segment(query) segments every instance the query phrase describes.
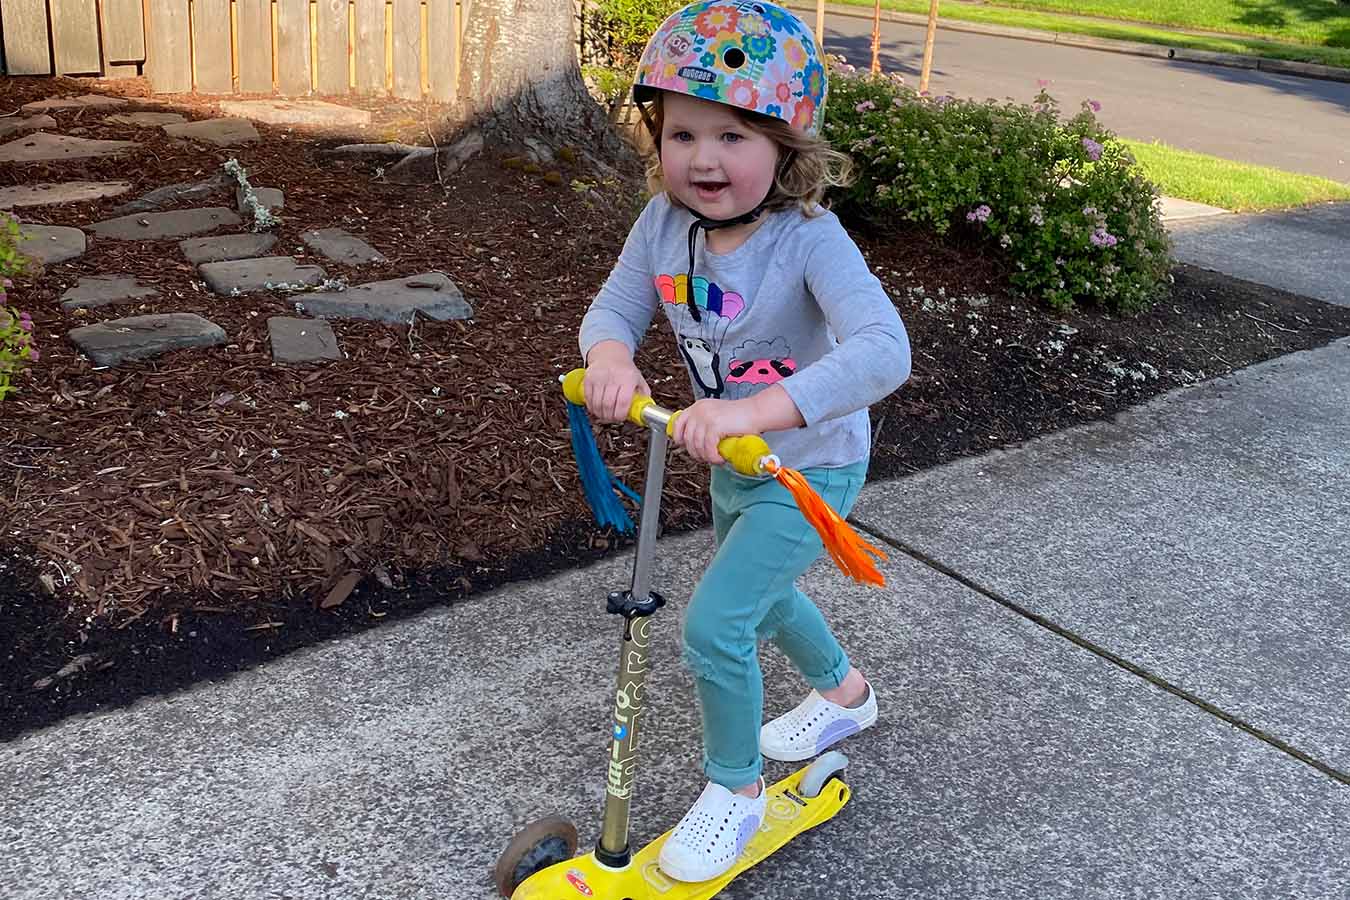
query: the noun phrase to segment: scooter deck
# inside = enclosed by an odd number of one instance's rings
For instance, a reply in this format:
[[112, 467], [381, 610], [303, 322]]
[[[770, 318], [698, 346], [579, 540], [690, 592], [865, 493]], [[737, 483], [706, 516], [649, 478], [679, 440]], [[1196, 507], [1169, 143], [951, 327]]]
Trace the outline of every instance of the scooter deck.
[[806, 769], [802, 769], [769, 788], [764, 823], [747, 844], [734, 866], [716, 879], [695, 883], [678, 882], [664, 875], [658, 865], [659, 853], [670, 832], [666, 833], [636, 853], [629, 866], [621, 870], [610, 869], [600, 864], [592, 853], [556, 864], [535, 874], [520, 885], [512, 895], [512, 900], [573, 900], [580, 898], [607, 900], [706, 900], [713, 897], [744, 871], [780, 849], [796, 836], [834, 817], [850, 799], [851, 791], [841, 779], [828, 781], [816, 798], [802, 797], [797, 788]]

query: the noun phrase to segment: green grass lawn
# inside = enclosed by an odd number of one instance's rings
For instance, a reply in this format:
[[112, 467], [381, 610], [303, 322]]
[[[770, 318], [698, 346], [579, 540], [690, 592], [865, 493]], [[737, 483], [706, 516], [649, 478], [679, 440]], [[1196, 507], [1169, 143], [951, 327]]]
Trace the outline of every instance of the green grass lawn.
[[[1342, 15], [1340, 25], [1328, 25], [1328, 40], [1339, 40], [1342, 46], [1327, 46], [1239, 35], [1193, 35], [1122, 21], [1117, 22], [1003, 6], [983, 5], [947, 0], [940, 5], [940, 16], [945, 19], [1156, 44], [1178, 48], [1237, 54], [1350, 68], [1350, 16]], [[1115, 8], [1125, 5], [1107, 0], [1005, 0], [1010, 3]], [[883, 8], [901, 12], [927, 15], [929, 0], [880, 0]], [[871, 9], [873, 0], [830, 0]], [[1181, 0], [1186, 3], [1232, 5], [1223, 0]], [[1161, 0], [1147, 0], [1149, 6], [1165, 7]], [[1325, 0], [1288, 0], [1311, 5]], [[1269, 3], [1273, 0], [1250, 0]]]
[[1146, 175], [1164, 195], [1207, 204], [1235, 211], [1254, 211], [1291, 207], [1332, 200], [1350, 200], [1350, 184], [1344, 184], [1319, 177], [1292, 173], [1272, 168], [1241, 163], [1179, 149], [1162, 144], [1121, 139], [1131, 152]]
[[1350, 5], [1339, 4], [1334, 0], [990, 0], [992, 5], [1094, 16], [1202, 30], [1264, 37], [1319, 46], [1350, 48]]

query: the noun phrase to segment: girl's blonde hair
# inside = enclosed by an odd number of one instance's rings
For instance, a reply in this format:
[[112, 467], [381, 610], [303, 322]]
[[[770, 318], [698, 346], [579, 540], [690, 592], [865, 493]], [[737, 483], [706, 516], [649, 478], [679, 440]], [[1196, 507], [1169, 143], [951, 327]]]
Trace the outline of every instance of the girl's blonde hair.
[[[852, 163], [846, 155], [833, 149], [825, 139], [805, 135], [780, 119], [727, 105], [746, 127], [773, 140], [779, 148], [779, 163], [774, 182], [763, 208], [770, 211], [787, 209], [797, 205], [806, 217], [815, 216], [828, 188], [846, 186], [852, 182]], [[658, 91], [651, 102], [638, 104], [639, 111], [653, 139], [655, 151], [646, 173], [649, 190], [653, 195], [667, 190], [660, 160], [661, 134], [664, 122], [663, 91]], [[671, 202], [680, 206], [678, 199], [670, 195]]]

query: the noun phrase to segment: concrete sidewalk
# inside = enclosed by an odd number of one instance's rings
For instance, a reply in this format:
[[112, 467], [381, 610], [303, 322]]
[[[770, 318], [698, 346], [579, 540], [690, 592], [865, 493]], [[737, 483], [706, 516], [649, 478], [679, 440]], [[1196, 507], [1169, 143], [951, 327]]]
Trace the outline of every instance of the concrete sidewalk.
[[1184, 221], [1169, 221], [1168, 227], [1174, 242], [1174, 254], [1179, 260], [1237, 277], [1344, 306], [1350, 306], [1350, 202], [1330, 203], [1281, 212], [1203, 217]]
[[[797, 840], [720, 895], [729, 898], [1153, 898], [1343, 898], [1350, 879], [1350, 692], [1350, 561], [1344, 529], [1350, 518], [1350, 342], [1344, 341], [1166, 396], [1116, 419], [868, 488], [855, 517], [894, 546], [885, 590], [858, 589], [821, 564], [805, 580], [879, 691], [881, 724], [847, 743], [854, 799], [837, 819]], [[8, 786], [0, 831], [0, 882], [11, 900], [59, 898], [490, 898], [488, 867], [522, 822], [556, 810], [576, 821], [585, 846], [597, 837], [618, 625], [601, 611], [605, 591], [627, 581], [627, 558], [508, 589], [404, 623], [302, 652], [254, 672], [34, 733], [0, 748], [0, 777]], [[634, 841], [646, 842], [674, 823], [700, 790], [698, 722], [689, 679], [678, 663], [678, 614], [711, 546], [703, 533], [661, 541], [657, 583], [673, 604], [657, 618], [650, 716], [635, 810]], [[790, 707], [804, 690], [775, 650], [764, 653], [770, 715]]]

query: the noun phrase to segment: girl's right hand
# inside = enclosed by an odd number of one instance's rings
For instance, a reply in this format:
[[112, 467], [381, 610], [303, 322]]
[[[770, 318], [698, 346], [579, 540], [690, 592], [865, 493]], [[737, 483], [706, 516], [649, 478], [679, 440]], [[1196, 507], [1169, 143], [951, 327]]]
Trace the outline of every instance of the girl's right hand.
[[587, 365], [583, 388], [588, 412], [601, 422], [616, 423], [626, 420], [634, 395], [650, 396], [650, 389], [634, 363], [627, 347], [619, 341], [604, 341], [592, 348], [587, 358]]

